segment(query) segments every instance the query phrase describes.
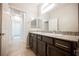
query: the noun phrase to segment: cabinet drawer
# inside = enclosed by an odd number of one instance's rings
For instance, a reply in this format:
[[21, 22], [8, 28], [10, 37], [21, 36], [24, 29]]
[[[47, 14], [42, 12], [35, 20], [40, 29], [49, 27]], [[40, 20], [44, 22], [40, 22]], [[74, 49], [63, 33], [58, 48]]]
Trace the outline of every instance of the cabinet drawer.
[[58, 47], [67, 51], [70, 51], [71, 49], [71, 42], [65, 41], [60, 39], [56, 39], [58, 40], [55, 40], [55, 46]]
[[31, 33], [32, 38], [35, 34], [36, 35], [37, 34]]
[[31, 34], [32, 39], [36, 40], [37, 35], [35, 34]]
[[71, 54], [58, 48], [51, 45], [47, 45], [47, 55], [50, 56], [69, 56]]
[[53, 44], [53, 39], [50, 37], [43, 36], [42, 40], [45, 42], [50, 43], [48, 44]]
[[39, 40], [41, 40], [41, 35], [38, 35], [37, 38]]
[[30, 36], [33, 37], [33, 35], [34, 34], [30, 33]]

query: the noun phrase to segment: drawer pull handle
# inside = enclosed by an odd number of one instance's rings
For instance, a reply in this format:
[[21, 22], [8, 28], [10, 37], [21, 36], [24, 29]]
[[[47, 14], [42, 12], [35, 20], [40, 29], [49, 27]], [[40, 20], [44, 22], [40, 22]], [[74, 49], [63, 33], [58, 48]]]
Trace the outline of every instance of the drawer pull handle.
[[65, 48], [69, 48], [67, 46], [57, 43], [56, 44], [56, 45], [64, 47]]

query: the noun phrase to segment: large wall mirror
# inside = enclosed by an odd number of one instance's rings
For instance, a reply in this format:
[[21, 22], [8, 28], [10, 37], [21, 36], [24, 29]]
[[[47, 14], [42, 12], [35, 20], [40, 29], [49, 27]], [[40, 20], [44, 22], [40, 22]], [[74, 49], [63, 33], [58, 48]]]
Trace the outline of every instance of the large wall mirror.
[[[54, 31], [67, 32], [79, 32], [79, 31], [78, 27], [79, 29], [78, 24], [79, 24], [78, 21], [78, 4], [76, 3], [77, 4], [73, 3], [69, 4], [68, 3], [66, 4], [58, 4], [54, 7], [56, 8], [53, 8], [49, 11], [48, 12], [43, 14], [42, 16], [43, 18], [48, 17], [48, 31]], [[43, 16], [46, 15], [45, 17]], [[49, 18], [49, 16], [50, 16], [50, 17]], [[42, 20], [43, 20], [43, 19], [42, 18]], [[44, 25], [43, 24], [43, 26], [44, 26]], [[47, 25], [46, 24], [46, 26], [47, 26]]]
[[79, 31], [78, 27], [79, 29], [78, 24], [79, 24], [78, 21], [78, 4], [76, 3], [77, 4], [73, 3], [69, 4], [68, 3], [66, 4], [58, 4], [53, 8], [49, 11], [47, 11], [47, 12], [40, 15], [42, 17], [38, 18], [37, 18], [31, 22], [31, 27], [34, 28], [39, 28], [40, 30], [50, 32], [51, 30], [51, 32], [55, 31], [66, 32], [79, 32]]
[[35, 18], [34, 20], [31, 21], [31, 28], [36, 28], [37, 27], [37, 23]]
[[38, 18], [36, 18], [32, 20], [31, 23], [31, 28], [39, 28], [40, 29], [41, 28], [42, 20]]

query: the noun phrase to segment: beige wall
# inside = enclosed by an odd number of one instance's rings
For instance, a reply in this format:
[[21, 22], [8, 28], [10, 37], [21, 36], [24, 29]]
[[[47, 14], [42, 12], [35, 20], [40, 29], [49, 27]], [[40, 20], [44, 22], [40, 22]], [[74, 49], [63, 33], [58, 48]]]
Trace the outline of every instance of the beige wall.
[[65, 31], [78, 32], [78, 4], [71, 3], [73, 4], [69, 3], [71, 4], [58, 4], [56, 8], [53, 10], [52, 9], [50, 13], [49, 11], [50, 18], [57, 18], [59, 21], [59, 31]]

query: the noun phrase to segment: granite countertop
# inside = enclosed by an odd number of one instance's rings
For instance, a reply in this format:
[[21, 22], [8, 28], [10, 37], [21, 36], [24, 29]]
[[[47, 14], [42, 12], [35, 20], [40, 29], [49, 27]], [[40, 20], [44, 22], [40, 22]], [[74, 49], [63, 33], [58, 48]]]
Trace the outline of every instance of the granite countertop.
[[79, 38], [79, 36], [66, 35], [53, 33], [40, 32], [29, 32], [31, 33], [38, 34], [46, 36], [58, 38], [69, 41], [73, 41], [78, 42]]

